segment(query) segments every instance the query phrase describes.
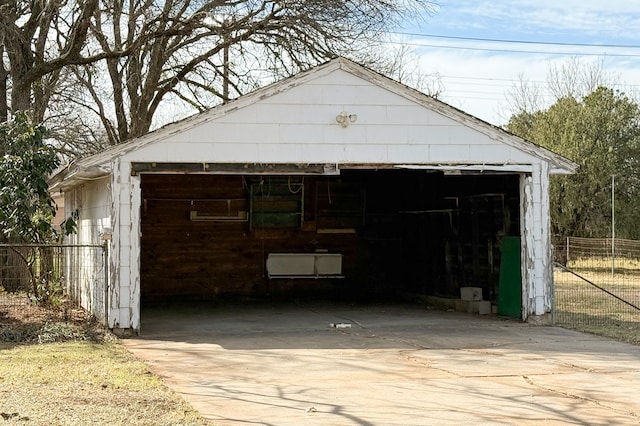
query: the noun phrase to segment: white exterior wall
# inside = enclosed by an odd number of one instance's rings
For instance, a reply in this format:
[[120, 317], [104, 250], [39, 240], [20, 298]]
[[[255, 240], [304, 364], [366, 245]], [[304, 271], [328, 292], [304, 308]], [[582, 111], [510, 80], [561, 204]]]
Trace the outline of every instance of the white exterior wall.
[[119, 284], [112, 287], [109, 293], [109, 313], [108, 324], [110, 328], [119, 329], [132, 329], [138, 331], [140, 327], [140, 217], [141, 195], [140, 177], [131, 176], [130, 169], [130, 163], [116, 159], [113, 163], [113, 173], [111, 177], [111, 182], [113, 194], [113, 202], [111, 208], [114, 230], [110, 260], [110, 267], [112, 282]]
[[[126, 155], [126, 161], [161, 162], [276, 163], [306, 164], [311, 163], [401, 163], [423, 164], [449, 162], [478, 164], [489, 163], [529, 164], [537, 158], [492, 138], [441, 114], [341, 70], [337, 70], [310, 82], [273, 95], [195, 126], [178, 128], [152, 144], [148, 144]], [[357, 121], [344, 128], [336, 122], [336, 116], [343, 112], [357, 115]]]
[[65, 272], [67, 291], [80, 305], [101, 320], [105, 321], [105, 298], [107, 282], [103, 252], [102, 248], [94, 247], [103, 245], [102, 235], [111, 229], [109, 178], [102, 178], [76, 187], [71, 191], [65, 193], [65, 210], [68, 216], [77, 211], [79, 215], [77, 219], [77, 233], [66, 238], [69, 244], [92, 246], [67, 249], [66, 258], [67, 259]]
[[522, 239], [521, 268], [523, 285], [522, 290], [522, 318], [535, 322], [543, 322], [547, 323], [551, 321], [553, 290], [553, 266], [551, 254], [550, 233], [549, 183], [548, 165], [545, 163], [533, 164], [533, 172], [529, 175], [521, 175], [521, 229]]

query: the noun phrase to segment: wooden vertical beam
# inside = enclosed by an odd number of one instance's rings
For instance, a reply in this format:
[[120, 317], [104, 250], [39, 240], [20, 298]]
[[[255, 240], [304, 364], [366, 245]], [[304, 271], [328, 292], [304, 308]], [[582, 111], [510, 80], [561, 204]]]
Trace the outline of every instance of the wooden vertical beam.
[[130, 177], [130, 201], [129, 205], [130, 227], [129, 266], [129, 296], [128, 305], [130, 309], [130, 322], [129, 326], [138, 334], [140, 326], [140, 260], [141, 256], [140, 247], [141, 230], [140, 229], [140, 216], [142, 200], [141, 189], [141, 181], [140, 176]]
[[550, 323], [551, 319], [553, 295], [553, 275], [551, 257], [550, 232], [549, 183], [549, 169], [547, 163], [534, 164], [532, 174], [521, 176], [521, 195], [522, 239], [523, 243], [522, 254], [523, 302], [522, 317], [530, 322], [539, 323]]
[[534, 236], [530, 228], [533, 222], [533, 217], [532, 178], [530, 174], [522, 174], [520, 178], [520, 202], [521, 224], [521, 263], [522, 285], [522, 319], [526, 320], [529, 315], [532, 311], [532, 307], [530, 302], [532, 295], [534, 274], [533, 271], [533, 262], [534, 254], [533, 250], [534, 242]]
[[121, 193], [120, 188], [121, 171], [120, 168], [120, 159], [116, 158], [112, 162], [111, 189], [110, 194], [111, 200], [111, 224], [113, 231], [111, 243], [112, 247], [109, 260], [110, 278], [111, 287], [109, 290], [109, 302], [108, 327], [112, 329], [120, 328], [119, 308], [120, 290], [120, 259], [121, 255], [120, 232], [120, 206], [121, 202], [120, 197]]

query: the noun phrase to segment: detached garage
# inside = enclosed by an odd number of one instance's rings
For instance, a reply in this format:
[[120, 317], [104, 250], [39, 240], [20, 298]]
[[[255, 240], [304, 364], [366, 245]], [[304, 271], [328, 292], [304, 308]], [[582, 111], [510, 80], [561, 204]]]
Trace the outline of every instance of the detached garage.
[[98, 289], [95, 283], [67, 283], [80, 302], [90, 309], [94, 297], [107, 293], [108, 327], [140, 331], [141, 305], [163, 301], [218, 300], [270, 297], [357, 300], [419, 296], [459, 297], [461, 287], [480, 287], [483, 299], [517, 308], [514, 317], [547, 322], [552, 309], [552, 273], [548, 194], [549, 174], [571, 174], [577, 165], [560, 156], [530, 143], [341, 57], [325, 64], [71, 165], [52, 179], [52, 188], [65, 194], [65, 211], [78, 215], [79, 231], [69, 243], [99, 243], [106, 238], [110, 247], [108, 282]]

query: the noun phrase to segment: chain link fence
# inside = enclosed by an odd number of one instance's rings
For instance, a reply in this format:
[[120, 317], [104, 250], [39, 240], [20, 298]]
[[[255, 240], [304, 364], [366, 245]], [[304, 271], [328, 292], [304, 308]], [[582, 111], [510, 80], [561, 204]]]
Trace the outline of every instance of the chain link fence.
[[106, 304], [106, 268], [108, 263], [106, 247], [99, 245], [60, 245], [16, 244], [0, 244], [0, 324], [42, 322], [54, 320], [66, 321], [73, 311], [80, 305], [90, 312], [101, 322], [105, 322], [107, 309]]
[[566, 327], [608, 336], [640, 344], [640, 241], [566, 237], [556, 239], [554, 244], [555, 262], [554, 278], [555, 292], [555, 315], [556, 323]]

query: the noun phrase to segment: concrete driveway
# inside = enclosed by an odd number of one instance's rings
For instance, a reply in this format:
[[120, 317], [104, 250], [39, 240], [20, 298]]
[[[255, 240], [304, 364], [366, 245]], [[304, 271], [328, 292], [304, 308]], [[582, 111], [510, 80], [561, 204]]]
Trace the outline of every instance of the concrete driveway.
[[[352, 306], [348, 305], [247, 305], [212, 308], [143, 310], [142, 336], [125, 340], [124, 344], [206, 417], [221, 425], [364, 425], [495, 424], [580, 424], [601, 425], [640, 424], [640, 347], [553, 327], [533, 327], [514, 321], [430, 310], [415, 306], [397, 305]], [[349, 324], [351, 328], [337, 328], [329, 325]]]

